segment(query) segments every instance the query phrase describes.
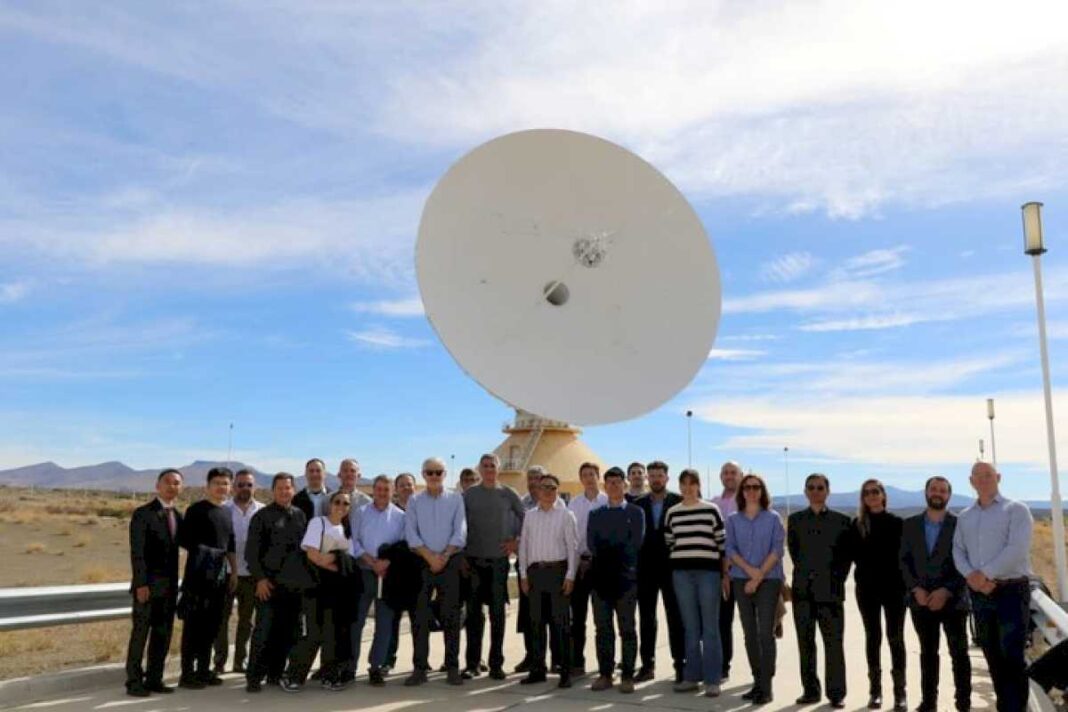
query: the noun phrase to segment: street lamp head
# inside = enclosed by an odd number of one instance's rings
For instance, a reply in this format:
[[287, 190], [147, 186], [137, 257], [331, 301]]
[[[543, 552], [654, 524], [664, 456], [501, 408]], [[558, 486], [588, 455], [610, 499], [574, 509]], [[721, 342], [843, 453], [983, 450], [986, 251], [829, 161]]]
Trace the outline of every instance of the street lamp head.
[[687, 410], [686, 413], [686, 417], [690, 418], [693, 414], [693, 411], [691, 410]]
[[988, 419], [992, 420], [995, 418], [994, 403], [994, 399], [988, 398], [986, 402], [987, 404], [987, 415]]
[[1031, 255], [1040, 255], [1047, 251], [1044, 245], [1042, 230], [1041, 214], [1042, 202], [1028, 202], [1021, 206], [1023, 221], [1023, 226], [1025, 242], [1025, 253]]

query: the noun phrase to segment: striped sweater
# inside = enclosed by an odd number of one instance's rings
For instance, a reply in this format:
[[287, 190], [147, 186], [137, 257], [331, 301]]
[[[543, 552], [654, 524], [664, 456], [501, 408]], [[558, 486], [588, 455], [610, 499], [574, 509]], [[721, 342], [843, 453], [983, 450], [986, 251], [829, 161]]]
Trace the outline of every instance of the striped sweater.
[[718, 507], [711, 502], [702, 501], [692, 506], [680, 503], [670, 508], [666, 514], [664, 527], [665, 539], [670, 549], [670, 563], [673, 569], [699, 569], [721, 571], [726, 536], [724, 519]]

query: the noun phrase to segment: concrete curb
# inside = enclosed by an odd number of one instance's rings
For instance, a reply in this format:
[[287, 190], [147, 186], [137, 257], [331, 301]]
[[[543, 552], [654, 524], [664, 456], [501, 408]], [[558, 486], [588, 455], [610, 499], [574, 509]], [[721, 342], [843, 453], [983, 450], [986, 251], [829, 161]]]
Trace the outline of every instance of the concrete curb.
[[[73, 696], [79, 693], [109, 688], [122, 689], [125, 683], [125, 666], [121, 663], [106, 664], [4, 680], [0, 680], [0, 709], [6, 709], [52, 698]], [[170, 677], [178, 672], [178, 657], [169, 658], [165, 671], [165, 676]]]

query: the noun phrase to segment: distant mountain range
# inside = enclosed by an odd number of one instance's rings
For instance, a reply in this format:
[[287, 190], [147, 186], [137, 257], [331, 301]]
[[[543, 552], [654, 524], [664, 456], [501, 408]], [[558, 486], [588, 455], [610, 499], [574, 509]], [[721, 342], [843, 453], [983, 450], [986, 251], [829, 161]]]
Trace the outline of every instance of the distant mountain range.
[[[154, 489], [157, 476], [162, 468], [154, 469], [136, 470], [121, 462], [113, 461], [94, 465], [65, 468], [53, 462], [46, 462], [8, 470], [0, 470], [0, 483], [16, 486], [62, 489], [82, 489], [139, 492], [148, 492]], [[240, 462], [197, 461], [179, 468], [189, 486], [203, 486], [209, 469], [220, 466], [229, 466], [231, 470], [249, 469], [255, 472], [258, 487], [269, 487], [273, 473], [266, 473]], [[333, 490], [338, 480], [328, 473], [328, 486]], [[298, 477], [298, 489], [302, 473], [292, 473]], [[366, 479], [359, 484], [371, 484]]]

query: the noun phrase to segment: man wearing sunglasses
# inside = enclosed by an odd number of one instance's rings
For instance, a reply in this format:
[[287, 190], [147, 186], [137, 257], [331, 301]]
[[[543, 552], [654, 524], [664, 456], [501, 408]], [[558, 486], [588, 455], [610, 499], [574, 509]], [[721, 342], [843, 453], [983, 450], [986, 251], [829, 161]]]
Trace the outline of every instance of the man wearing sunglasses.
[[252, 628], [252, 618], [255, 607], [255, 579], [251, 576], [245, 557], [245, 549], [248, 538], [249, 525], [253, 516], [265, 506], [254, 498], [255, 488], [255, 475], [250, 469], [241, 469], [235, 475], [232, 499], [224, 505], [230, 510], [235, 542], [238, 580], [236, 590], [228, 595], [223, 608], [223, 618], [215, 642], [214, 670], [218, 674], [223, 674], [229, 650], [229, 624], [235, 600], [237, 604], [238, 614], [234, 654], [233, 672], [244, 674]]
[[817, 673], [815, 631], [818, 622], [825, 652], [825, 678], [827, 697], [833, 709], [843, 709], [846, 692], [846, 676], [843, 644], [845, 583], [851, 564], [851, 554], [849, 549], [851, 520], [844, 514], [830, 510], [826, 503], [830, 492], [829, 479], [821, 473], [813, 473], [805, 479], [805, 494], [810, 506], [790, 515], [788, 530], [788, 548], [793, 565], [792, 591], [794, 620], [797, 632], [803, 695], [795, 701], [800, 705], [818, 703], [821, 698], [821, 685]]
[[405, 518], [406, 539], [410, 548], [423, 560], [422, 585], [417, 599], [414, 626], [413, 672], [405, 681], [405, 686], [419, 686], [427, 681], [432, 593], [436, 592], [441, 602], [441, 615], [446, 645], [445, 662], [448, 684], [460, 685], [464, 682], [459, 669], [460, 587], [460, 556], [455, 556], [465, 548], [467, 528], [464, 501], [462, 495], [445, 490], [444, 482], [447, 467], [441, 458], [430, 458], [423, 462], [422, 473], [427, 488], [411, 498]]

